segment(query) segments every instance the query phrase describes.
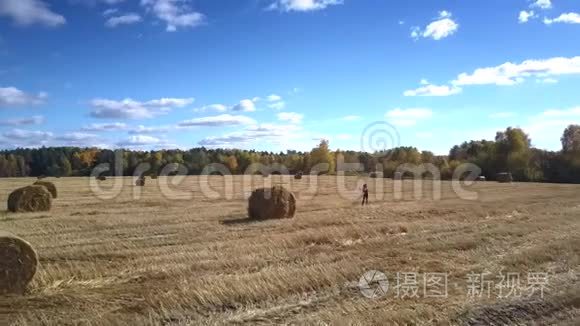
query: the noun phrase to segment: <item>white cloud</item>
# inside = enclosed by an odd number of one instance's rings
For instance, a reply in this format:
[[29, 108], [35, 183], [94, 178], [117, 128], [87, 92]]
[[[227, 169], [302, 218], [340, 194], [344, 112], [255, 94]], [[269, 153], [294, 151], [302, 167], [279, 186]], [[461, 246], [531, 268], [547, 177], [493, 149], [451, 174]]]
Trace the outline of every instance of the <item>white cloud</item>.
[[550, 25], [554, 23], [559, 23], [576, 24], [580, 24], [580, 14], [578, 13], [565, 13], [554, 19], [545, 18], [544, 21], [545, 24]]
[[415, 26], [411, 28], [411, 37], [416, 40], [417, 39], [421, 36], [422, 32], [420, 27]]
[[129, 146], [127, 147], [140, 146], [155, 145], [163, 143], [164, 142], [160, 139], [155, 137], [144, 135], [134, 135], [136, 136], [131, 136], [125, 140], [118, 142], [117, 145], [122, 147]]
[[246, 99], [242, 100], [236, 105], [232, 107], [232, 110], [235, 111], [248, 112], [252, 112], [256, 111], [255, 105], [253, 101], [249, 99]]
[[576, 106], [568, 109], [553, 109], [547, 110], [530, 118], [528, 124], [523, 126], [523, 128], [530, 136], [535, 147], [549, 149], [553, 150], [561, 148], [560, 136], [561, 136], [564, 129], [571, 124], [580, 124], [580, 106]]
[[281, 101], [279, 102], [277, 102], [269, 104], [268, 107], [275, 110], [280, 110], [284, 109], [286, 105], [285, 102]]
[[270, 102], [277, 102], [282, 100], [282, 97], [276, 94], [272, 94], [267, 97], [267, 100]]
[[91, 116], [97, 118], [135, 119], [142, 119], [151, 118], [158, 115], [167, 113], [169, 111], [173, 108], [178, 108], [186, 106], [194, 102], [194, 98], [165, 98], [142, 102], [141, 102], [128, 98], [119, 101], [107, 99], [93, 99], [91, 102], [92, 109]]
[[412, 126], [416, 125], [418, 121], [430, 119], [433, 115], [432, 109], [420, 108], [413, 108], [405, 109], [397, 108], [389, 111], [385, 114], [385, 118], [393, 124], [397, 126], [405, 127]]
[[450, 18], [452, 15], [449, 11], [443, 10], [439, 12], [439, 16], [440, 20], [442, 18]]
[[27, 25], [38, 24], [52, 27], [65, 24], [66, 20], [63, 16], [51, 11], [48, 5], [42, 1], [38, 0], [2, 0], [0, 3], [0, 16], [6, 16], [11, 18], [19, 25]]
[[0, 126], [12, 126], [33, 125], [38, 125], [44, 123], [45, 120], [43, 116], [33, 116], [29, 118], [12, 119], [4, 120], [0, 120]]
[[163, 98], [159, 99], [151, 100], [145, 103], [147, 106], [164, 107], [175, 107], [179, 108], [184, 107], [193, 103], [196, 100], [193, 98]]
[[254, 112], [257, 110], [256, 103], [265, 100], [268, 107], [273, 109], [280, 110], [284, 108], [285, 104], [278, 95], [273, 94], [265, 98], [255, 97], [248, 99], [244, 99], [240, 101], [236, 104], [230, 106], [222, 104], [216, 104], [208, 105], [198, 108], [194, 109], [194, 112], [203, 112], [210, 111], [225, 112], [229, 110], [237, 112]]
[[31, 130], [13, 129], [2, 133], [0, 140], [0, 144], [4, 142], [5, 148], [32, 148], [51, 145], [48, 142], [53, 138], [53, 134], [50, 132], [35, 130]]
[[294, 11], [303, 12], [309, 11], [320, 10], [324, 9], [332, 5], [339, 5], [343, 3], [343, 0], [275, 0], [266, 10], [278, 10], [288, 12]]
[[293, 112], [282, 112], [277, 114], [277, 116], [280, 121], [286, 121], [294, 124], [298, 124], [301, 123], [304, 116], [305, 115]]
[[190, 148], [189, 147], [172, 143], [166, 142], [162, 142], [162, 143], [152, 146], [152, 149], [157, 150], [179, 150], [186, 151]]
[[87, 133], [74, 132], [72, 133], [67, 133], [63, 135], [57, 136], [53, 139], [45, 143], [45, 146], [71, 146], [82, 147], [111, 148], [111, 146], [103, 143], [103, 139], [96, 135]]
[[153, 134], [164, 133], [169, 132], [170, 128], [171, 127], [165, 126], [159, 126], [149, 127], [141, 125], [140, 125], [129, 131], [130, 134]]
[[580, 56], [568, 58], [558, 57], [541, 60], [527, 60], [517, 64], [509, 62], [503, 64], [495, 67], [479, 68], [472, 73], [462, 73], [451, 83], [455, 86], [478, 85], [495, 85], [506, 86], [513, 85], [524, 82], [526, 78], [535, 77], [541, 77], [546, 78], [551, 76], [555, 76], [571, 74], [580, 74]]
[[431, 38], [435, 40], [440, 40], [447, 37], [452, 35], [458, 30], [459, 26], [451, 17], [453, 15], [449, 12], [444, 10], [439, 12], [438, 18], [432, 22], [423, 29], [414, 26], [411, 30], [411, 38], [417, 39], [421, 37], [426, 38]]
[[230, 147], [243, 146], [253, 142], [258, 142], [262, 143], [267, 142], [282, 143], [296, 136], [301, 129], [300, 126], [294, 125], [264, 124], [260, 125], [254, 125], [241, 132], [231, 133], [217, 137], [214, 136], [205, 138], [198, 143], [202, 146], [219, 147]]
[[459, 25], [449, 18], [447, 18], [440, 20], [436, 21], [429, 24], [423, 33], [423, 37], [427, 38], [429, 37], [435, 40], [439, 40], [447, 37], [455, 33], [458, 29]]
[[448, 86], [438, 86], [429, 84], [425, 79], [420, 82], [424, 86], [414, 90], [409, 90], [404, 92], [404, 96], [439, 96], [452, 95], [461, 92], [464, 86], [479, 85], [487, 85], [510, 86], [522, 83], [531, 78], [535, 78], [536, 82], [548, 84], [559, 82], [553, 77], [564, 75], [569, 75], [580, 74], [580, 56], [568, 58], [562, 57], [557, 57], [539, 60], [526, 60], [520, 63], [514, 63], [508, 62], [494, 67], [478, 68], [471, 73], [462, 73], [458, 75], [456, 79], [450, 82]]
[[536, 7], [542, 9], [548, 9], [552, 8], [552, 5], [551, 0], [534, 0], [534, 1], [531, 5], [531, 7]]
[[108, 17], [106, 16], [111, 16], [119, 11], [118, 9], [114, 8], [110, 8], [103, 11], [103, 16]]
[[580, 117], [580, 106], [576, 107], [575, 107], [568, 109], [553, 109], [544, 111], [541, 115], [541, 117], [550, 118], [554, 118], [575, 117]]
[[285, 108], [285, 103], [282, 98], [282, 97], [276, 94], [272, 94], [268, 96], [267, 95], [266, 100], [271, 103], [267, 105], [269, 106], [268, 107], [275, 110], [281, 110]]
[[558, 83], [558, 80], [554, 78], [546, 78], [542, 79], [537, 79], [536, 82], [543, 84], [554, 84]]
[[200, 108], [194, 109], [195, 112], [202, 112], [211, 111], [224, 112], [228, 110], [228, 108], [226, 105], [220, 104], [214, 104], [210, 105], [204, 106]]
[[202, 146], [217, 147], [229, 147], [246, 143], [254, 139], [254, 138], [249, 137], [244, 134], [230, 134], [216, 137], [214, 136], [206, 137], [197, 143]]
[[361, 117], [357, 115], [350, 115], [342, 117], [342, 120], [347, 121], [356, 121], [361, 119]]
[[534, 11], [529, 10], [531, 11], [520, 11], [518, 18], [519, 23], [527, 23], [530, 19], [538, 17], [535, 15]]
[[32, 140], [36, 141], [47, 140], [53, 137], [53, 135], [51, 132], [39, 131], [33, 131], [18, 129], [13, 129], [2, 134], [6, 138], [13, 140]]
[[189, 6], [187, 0], [141, 0], [141, 5], [151, 12], [159, 19], [166, 23], [166, 31], [174, 32], [179, 28], [184, 28], [188, 27], [192, 28], [200, 25], [205, 22], [205, 16], [198, 12], [192, 10]]
[[109, 5], [114, 5], [119, 4], [127, 0], [69, 0], [69, 2], [77, 4], [82, 4], [88, 6], [94, 6], [98, 3], [100, 2]]
[[494, 119], [504, 119], [508, 118], [515, 117], [517, 114], [513, 112], [496, 112], [498, 113], [493, 113], [489, 115], [489, 118]]
[[59, 136], [55, 138], [56, 140], [63, 141], [71, 143], [77, 143], [84, 142], [89, 140], [93, 140], [98, 137], [97, 136], [93, 134], [84, 133], [76, 132], [72, 132], [74, 133], [69, 133]]
[[281, 136], [286, 134], [292, 131], [300, 130], [300, 127], [295, 125], [267, 124], [262, 124], [258, 125], [256, 124], [248, 127], [247, 130], [250, 131], [256, 135], [261, 135], [265, 136], [272, 135]]
[[128, 127], [125, 123], [115, 122], [113, 123], [95, 123], [85, 126], [80, 129], [83, 131], [95, 132], [106, 131], [113, 131], [124, 130]]
[[458, 94], [462, 92], [461, 88], [454, 86], [444, 85], [440, 85], [442, 86], [430, 84], [427, 80], [422, 80], [421, 83], [423, 86], [413, 90], [407, 90], [402, 94], [409, 97], [414, 96], [448, 96]]
[[95, 99], [90, 102], [94, 109], [91, 112], [91, 116], [97, 118], [109, 118], [132, 119], [140, 119], [151, 118], [156, 115], [150, 109], [143, 106], [143, 103], [130, 99], [126, 99], [119, 101], [104, 99]]
[[121, 25], [128, 25], [138, 23], [142, 21], [142, 19], [140, 15], [134, 13], [130, 13], [125, 15], [119, 16], [111, 17], [105, 22], [105, 26], [112, 28]]
[[207, 117], [198, 118], [184, 121], [178, 124], [180, 127], [203, 126], [224, 126], [241, 125], [254, 124], [257, 122], [253, 119], [245, 116], [236, 115], [224, 114], [222, 115]]
[[6, 87], [4, 88], [0, 87], [0, 107], [24, 106], [27, 105], [35, 105], [43, 103], [47, 97], [47, 93], [41, 92], [35, 95], [26, 93], [25, 92], [14, 87]]

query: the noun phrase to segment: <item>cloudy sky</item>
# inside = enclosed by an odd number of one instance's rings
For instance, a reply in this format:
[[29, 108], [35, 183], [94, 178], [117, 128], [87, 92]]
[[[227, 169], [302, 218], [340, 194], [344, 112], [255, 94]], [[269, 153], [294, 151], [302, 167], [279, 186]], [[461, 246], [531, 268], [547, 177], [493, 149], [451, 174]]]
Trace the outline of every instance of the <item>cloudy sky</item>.
[[0, 148], [70, 145], [144, 149], [205, 147], [252, 148], [262, 150], [311, 149], [322, 137], [330, 140], [332, 148], [363, 150], [379, 149], [383, 146], [404, 145], [446, 154], [451, 146], [471, 139], [492, 139], [497, 131], [513, 125], [526, 129], [536, 147], [559, 150], [561, 133], [568, 123], [580, 123], [580, 0], [393, 1], [351, 0], [0, 0]]

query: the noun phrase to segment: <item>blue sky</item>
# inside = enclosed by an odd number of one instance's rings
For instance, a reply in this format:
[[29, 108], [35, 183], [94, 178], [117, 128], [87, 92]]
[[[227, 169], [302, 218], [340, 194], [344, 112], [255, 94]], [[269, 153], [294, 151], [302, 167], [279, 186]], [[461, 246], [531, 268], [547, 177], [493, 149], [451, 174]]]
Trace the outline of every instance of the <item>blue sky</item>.
[[569, 123], [580, 123], [580, 0], [490, 0], [486, 1], [272, 0], [0, 0], [0, 148], [68, 145], [142, 149], [206, 147], [251, 148], [262, 150], [312, 149], [320, 138], [328, 138], [333, 149], [374, 150], [403, 144], [445, 155], [451, 146], [472, 139], [493, 139], [495, 132], [516, 125], [528, 131], [535, 146], [558, 151], [563, 130]]

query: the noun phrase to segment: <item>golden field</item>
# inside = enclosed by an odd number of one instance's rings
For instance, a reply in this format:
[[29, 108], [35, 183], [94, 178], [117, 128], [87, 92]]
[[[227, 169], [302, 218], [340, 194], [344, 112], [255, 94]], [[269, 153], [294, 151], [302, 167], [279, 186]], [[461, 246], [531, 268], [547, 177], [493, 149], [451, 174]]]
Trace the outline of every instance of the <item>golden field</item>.
[[[29, 241], [39, 254], [40, 267], [25, 296], [0, 297], [0, 324], [31, 325], [205, 325], [224, 324], [369, 325], [577, 325], [580, 312], [580, 185], [570, 185], [481, 182], [466, 188], [478, 194], [476, 200], [459, 199], [450, 182], [441, 182], [441, 200], [432, 200], [433, 181], [424, 181], [421, 196], [414, 197], [413, 181], [405, 180], [401, 198], [396, 198], [393, 180], [350, 177], [346, 179], [347, 196], [339, 189], [335, 176], [319, 177], [317, 187], [307, 175], [303, 180], [254, 177], [252, 185], [244, 189], [242, 176], [233, 177], [231, 192], [225, 199], [224, 177], [211, 176], [207, 182], [196, 176], [189, 176], [176, 186], [165, 178], [148, 179], [145, 188], [135, 187], [132, 178], [109, 179], [100, 183], [105, 188], [122, 181], [121, 193], [111, 199], [99, 199], [91, 189], [88, 178], [46, 178], [56, 184], [59, 193], [50, 212], [19, 214], [6, 213], [6, 200], [11, 190], [33, 183], [34, 179], [1, 179], [0, 184], [0, 230], [11, 232]], [[297, 213], [294, 219], [254, 222], [246, 219], [248, 191], [266, 181], [291, 188], [297, 196]], [[468, 275], [485, 272], [494, 277], [503, 273], [519, 274], [524, 287], [530, 273], [545, 273], [550, 277], [542, 299], [538, 294], [498, 297], [499, 288], [491, 288], [491, 294], [474, 297], [468, 292]], [[361, 276], [371, 270], [383, 271], [389, 279], [390, 288], [386, 295], [373, 298], [363, 296], [358, 286]], [[429, 273], [444, 273], [447, 277], [447, 296], [436, 298], [424, 296], [423, 276]], [[418, 274], [419, 296], [399, 297], [395, 289], [397, 272]], [[360, 182], [367, 182], [371, 190], [370, 205], [362, 208], [357, 197]], [[209, 184], [222, 198], [205, 196]], [[383, 200], [376, 200], [377, 191], [384, 196]], [[160, 184], [170, 184], [163, 192]]]

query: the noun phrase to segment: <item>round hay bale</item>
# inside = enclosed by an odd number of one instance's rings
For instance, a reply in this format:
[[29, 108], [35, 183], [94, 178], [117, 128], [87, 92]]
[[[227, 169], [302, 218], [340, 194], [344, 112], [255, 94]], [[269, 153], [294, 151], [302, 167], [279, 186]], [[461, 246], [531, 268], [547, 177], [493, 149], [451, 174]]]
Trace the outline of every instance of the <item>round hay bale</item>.
[[47, 181], [37, 181], [33, 184], [36, 185], [43, 186], [51, 193], [52, 197], [53, 198], [57, 198], [57, 189], [55, 185], [51, 182]]
[[248, 215], [252, 219], [260, 220], [293, 218], [296, 210], [296, 200], [294, 194], [281, 186], [275, 186], [271, 188], [261, 188], [253, 191], [249, 199]]
[[36, 272], [38, 264], [38, 258], [36, 253], [30, 244], [24, 240], [7, 232], [0, 231], [0, 294], [22, 294], [34, 276]]
[[294, 174], [294, 179], [299, 180], [301, 180], [303, 176], [302, 174], [296, 174], [295, 176]]
[[17, 189], [10, 194], [8, 198], [8, 210], [11, 212], [33, 212], [48, 211], [51, 209], [52, 201], [52, 195], [44, 186], [36, 185], [32, 185]]
[[144, 178], [140, 178], [136, 180], [135, 185], [138, 186], [145, 186], [145, 180]]
[[501, 183], [510, 183], [514, 181], [513, 178], [512, 174], [508, 172], [504, 172], [502, 173], [498, 173], [496, 176], [496, 180]]
[[23, 293], [27, 286], [35, 275], [38, 264], [37, 254], [29, 243], [22, 239], [7, 232], [0, 231], [0, 293], [4, 294], [9, 293]]

